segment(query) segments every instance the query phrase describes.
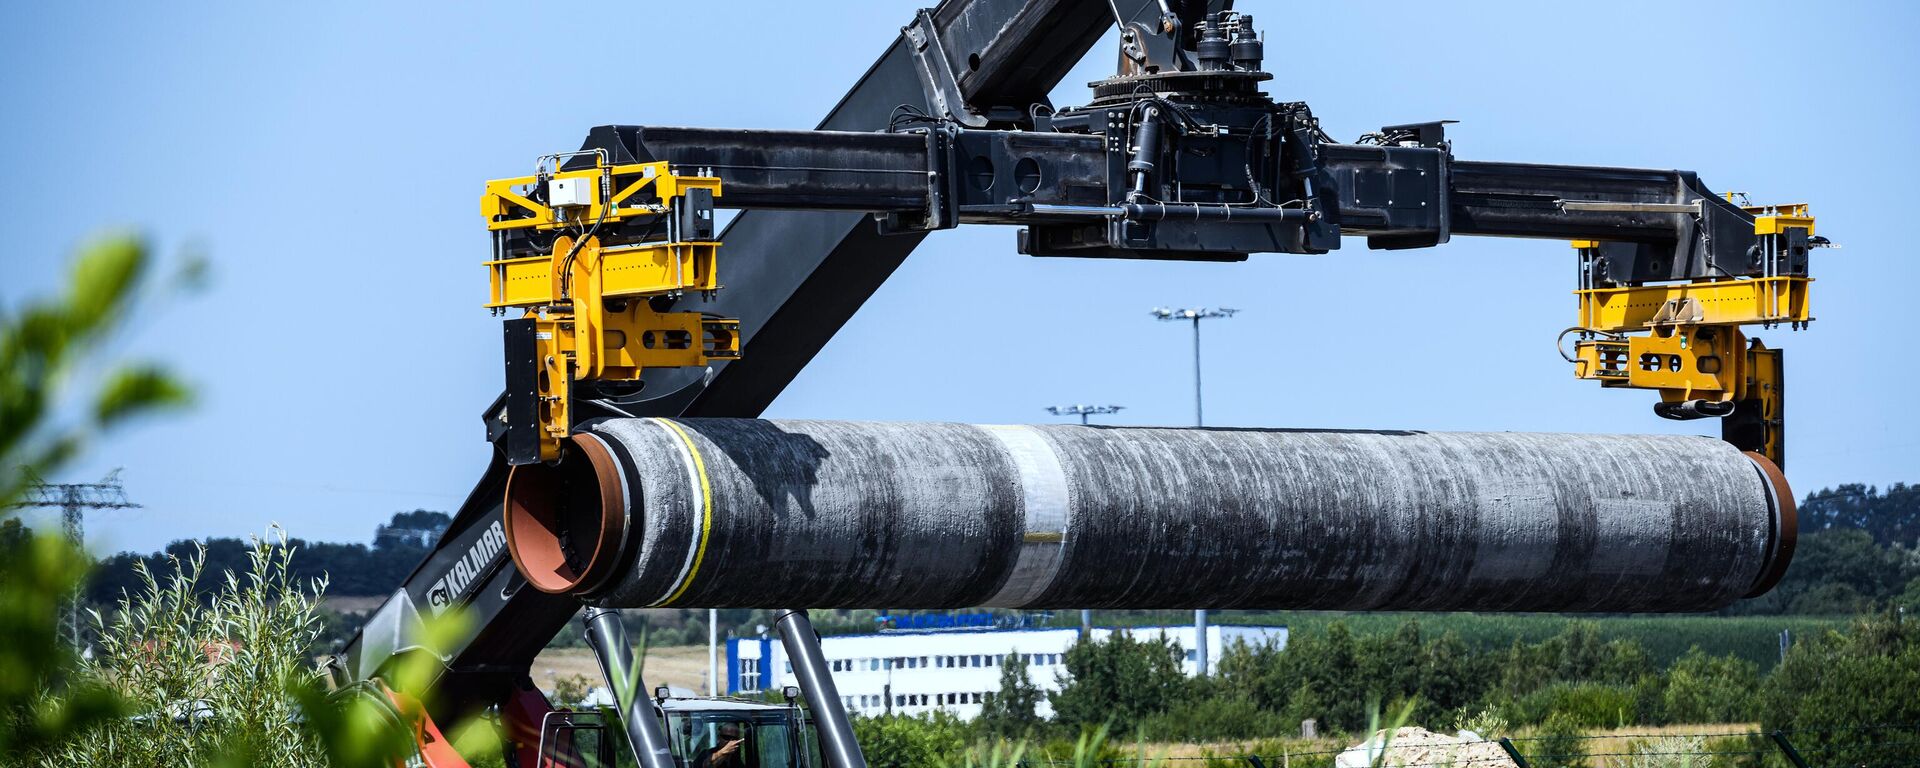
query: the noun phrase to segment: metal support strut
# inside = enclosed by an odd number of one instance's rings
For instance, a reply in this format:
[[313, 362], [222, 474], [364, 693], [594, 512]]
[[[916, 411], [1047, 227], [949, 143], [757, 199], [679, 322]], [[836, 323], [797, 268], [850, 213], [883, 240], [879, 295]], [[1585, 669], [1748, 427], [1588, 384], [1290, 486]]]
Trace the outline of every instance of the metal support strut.
[[829, 768], [867, 768], [867, 763], [853, 732], [850, 721], [829, 671], [816, 633], [805, 610], [789, 609], [777, 619], [776, 625], [803, 694], [812, 712], [818, 732], [823, 754]]
[[583, 621], [588, 643], [595, 653], [606, 682], [620, 706], [620, 713], [638, 764], [642, 768], [677, 768], [663, 728], [634, 663], [632, 652], [618, 610], [590, 607], [584, 612]]

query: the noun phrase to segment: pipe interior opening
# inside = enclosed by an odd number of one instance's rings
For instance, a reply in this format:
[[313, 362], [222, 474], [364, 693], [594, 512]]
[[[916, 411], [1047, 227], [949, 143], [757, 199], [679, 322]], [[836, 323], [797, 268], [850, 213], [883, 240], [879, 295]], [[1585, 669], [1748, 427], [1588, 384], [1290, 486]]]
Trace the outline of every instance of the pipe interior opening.
[[516, 566], [534, 587], [548, 593], [575, 593], [594, 588], [611, 571], [621, 543], [625, 514], [617, 466], [604, 444], [589, 435], [575, 435], [564, 459], [556, 465], [532, 464], [512, 468], [505, 492], [504, 520], [508, 546]]

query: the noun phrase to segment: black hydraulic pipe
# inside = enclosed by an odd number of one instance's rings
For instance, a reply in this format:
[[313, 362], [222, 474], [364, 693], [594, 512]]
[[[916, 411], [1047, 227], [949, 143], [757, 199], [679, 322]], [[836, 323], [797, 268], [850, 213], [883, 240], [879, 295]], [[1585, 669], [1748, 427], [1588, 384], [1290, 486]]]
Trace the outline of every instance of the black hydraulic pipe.
[[648, 691], [635, 666], [632, 652], [617, 610], [589, 606], [582, 618], [588, 644], [594, 651], [609, 690], [613, 692], [637, 763], [642, 768], [678, 768], [669, 748], [663, 725], [658, 717]]
[[1009, 608], [1576, 611], [1709, 611], [1768, 590], [1790, 560], [1794, 530], [1791, 491], [1770, 463], [1717, 440], [1690, 436], [1248, 429], [1180, 429], [712, 419], [611, 419], [590, 426], [560, 466], [518, 466], [506, 492], [508, 548], [531, 585], [613, 607], [790, 605], [947, 609], [986, 605]]
[[1146, 194], [1159, 152], [1159, 138], [1160, 134], [1159, 111], [1156, 106], [1147, 106], [1141, 113], [1139, 124], [1136, 130], [1134, 152], [1126, 168], [1132, 177], [1132, 197], [1136, 198]]
[[1125, 218], [1140, 221], [1180, 220], [1185, 221], [1242, 221], [1252, 223], [1304, 222], [1310, 214], [1307, 210], [1295, 208], [1245, 207], [1211, 204], [1171, 203], [1127, 203], [1120, 206]]
[[812, 713], [824, 756], [829, 768], [867, 768], [867, 764], [831, 675], [816, 633], [805, 610], [787, 610], [775, 622], [800, 687]]

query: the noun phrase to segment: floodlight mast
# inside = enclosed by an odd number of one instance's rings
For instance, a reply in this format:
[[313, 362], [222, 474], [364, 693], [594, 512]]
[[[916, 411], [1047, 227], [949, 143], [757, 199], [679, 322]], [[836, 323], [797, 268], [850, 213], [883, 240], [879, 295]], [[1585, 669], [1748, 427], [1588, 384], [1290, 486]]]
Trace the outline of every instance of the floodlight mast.
[[1095, 415], [1108, 415], [1116, 413], [1124, 409], [1124, 406], [1114, 405], [1098, 406], [1094, 405], [1076, 404], [1077, 405], [1049, 406], [1044, 409], [1049, 413], [1058, 416], [1078, 416], [1082, 425], [1089, 425], [1089, 417]]

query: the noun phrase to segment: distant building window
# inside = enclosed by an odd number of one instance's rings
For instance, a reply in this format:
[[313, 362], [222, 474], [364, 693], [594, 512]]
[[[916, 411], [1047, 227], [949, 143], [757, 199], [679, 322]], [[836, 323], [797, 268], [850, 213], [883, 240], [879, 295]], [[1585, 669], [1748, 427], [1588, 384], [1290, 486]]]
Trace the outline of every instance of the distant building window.
[[970, 666], [977, 667], [982, 666], [982, 657], [978, 655], [973, 655], [971, 658], [971, 662]]
[[983, 702], [983, 696], [981, 692], [972, 692], [972, 703], [978, 704]]
[[1191, 649], [1186, 652], [1186, 657], [1188, 661], [1194, 661], [1197, 657], [1196, 650], [1191, 650]]
[[743, 692], [756, 692], [760, 690], [760, 671], [758, 659], [739, 659], [739, 672], [738, 691]]
[[919, 664], [922, 668], [929, 666], [929, 657], [923, 656], [919, 658]]
[[876, 658], [868, 659], [869, 663], [869, 671], [878, 671], [880, 668], [880, 659]]

